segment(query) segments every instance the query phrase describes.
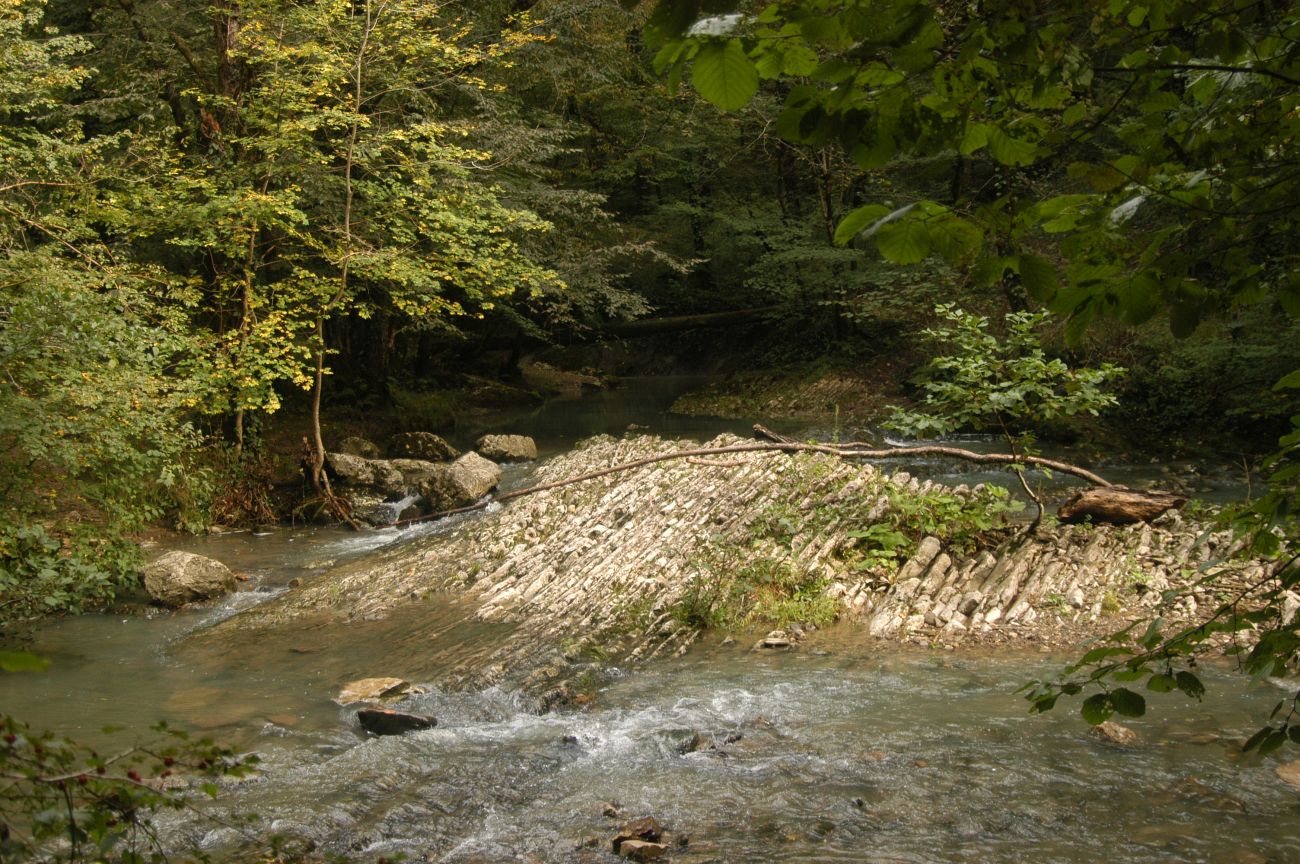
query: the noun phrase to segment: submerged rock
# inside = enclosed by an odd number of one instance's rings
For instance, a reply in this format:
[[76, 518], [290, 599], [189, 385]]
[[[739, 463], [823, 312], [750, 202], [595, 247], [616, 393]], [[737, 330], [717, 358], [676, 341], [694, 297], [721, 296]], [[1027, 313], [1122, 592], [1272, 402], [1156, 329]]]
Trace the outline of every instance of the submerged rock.
[[1112, 721], [1106, 721], [1092, 728], [1093, 734], [1103, 739], [1122, 746], [1131, 746], [1138, 742], [1138, 735], [1134, 730]]
[[334, 698], [335, 702], [341, 705], [392, 698], [402, 695], [410, 689], [410, 684], [401, 678], [391, 677], [375, 677], [353, 681], [346, 684]]
[[405, 458], [438, 462], [444, 462], [454, 460], [460, 455], [458, 450], [440, 436], [426, 432], [409, 432], [396, 434], [388, 442], [388, 456], [396, 458]]
[[474, 503], [496, 486], [502, 473], [498, 465], [472, 452], [461, 456], [449, 465], [436, 465], [437, 470], [421, 483], [420, 489], [426, 497], [426, 503], [432, 512], [454, 509]]
[[361, 726], [367, 732], [377, 735], [400, 735], [408, 732], [434, 728], [437, 723], [436, 718], [428, 716], [380, 708], [365, 708], [358, 711], [357, 716]]
[[663, 827], [656, 818], [647, 816], [628, 822], [621, 826], [611, 842], [612, 851], [623, 855], [622, 848], [629, 843], [648, 843], [655, 844], [661, 839], [663, 832]]
[[775, 630], [770, 632], [754, 646], [759, 649], [778, 650], [788, 650], [793, 647], [794, 641], [786, 631], [780, 630]]
[[695, 752], [703, 746], [703, 739], [699, 732], [691, 729], [673, 729], [660, 733], [660, 738], [668, 749], [680, 755], [685, 755]]
[[1275, 772], [1283, 781], [1300, 791], [1300, 760], [1297, 760], [1279, 765], [1275, 768]]
[[153, 561], [144, 569], [144, 584], [147, 591], [154, 600], [165, 605], [175, 607], [191, 602], [209, 599], [227, 594], [235, 588], [236, 578], [232, 571], [219, 561], [189, 552], [173, 551], [163, 555]]
[[511, 462], [532, 460], [538, 457], [535, 441], [530, 437], [521, 435], [493, 435], [481, 436], [476, 445], [477, 451], [486, 458], [498, 462]]

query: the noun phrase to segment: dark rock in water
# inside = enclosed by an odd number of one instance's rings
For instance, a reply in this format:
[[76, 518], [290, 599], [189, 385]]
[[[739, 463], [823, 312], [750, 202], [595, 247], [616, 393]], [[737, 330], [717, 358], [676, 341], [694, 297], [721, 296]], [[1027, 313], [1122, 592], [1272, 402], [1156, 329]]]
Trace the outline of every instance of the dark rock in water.
[[477, 440], [476, 449], [482, 456], [497, 462], [516, 462], [536, 459], [538, 454], [535, 442], [531, 437], [520, 435], [486, 435]]
[[615, 802], [603, 802], [601, 806], [602, 815], [607, 818], [617, 818], [620, 814], [620, 810], [618, 804]]
[[654, 842], [635, 840], [626, 840], [616, 849], [618, 856], [634, 861], [650, 861], [663, 857], [669, 849], [666, 845]]
[[394, 435], [390, 440], [388, 446], [389, 457], [444, 462], [454, 460], [461, 454], [442, 437], [426, 432], [410, 432]]
[[685, 755], [699, 750], [704, 742], [699, 732], [689, 729], [672, 729], [660, 733], [660, 737], [668, 749], [680, 755]]
[[621, 854], [621, 847], [630, 842], [640, 842], [657, 843], [663, 835], [663, 826], [653, 817], [643, 817], [624, 824], [612, 840], [612, 851]]
[[367, 459], [377, 459], [381, 455], [379, 447], [368, 439], [354, 436], [343, 439], [338, 445], [336, 449], [339, 453], [355, 456]]
[[154, 600], [165, 605], [175, 607], [191, 602], [221, 596], [235, 589], [236, 579], [232, 571], [219, 561], [189, 552], [173, 551], [161, 556], [149, 564], [144, 571], [145, 588]]
[[363, 729], [375, 735], [399, 735], [412, 731], [416, 731], [436, 727], [436, 718], [388, 709], [366, 708], [358, 711], [357, 716]]

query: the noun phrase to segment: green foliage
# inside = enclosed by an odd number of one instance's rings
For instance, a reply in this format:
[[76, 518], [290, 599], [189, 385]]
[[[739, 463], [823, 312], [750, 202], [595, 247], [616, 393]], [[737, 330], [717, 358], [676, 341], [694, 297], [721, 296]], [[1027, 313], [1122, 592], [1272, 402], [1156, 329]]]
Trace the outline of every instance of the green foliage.
[[1061, 359], [1047, 357], [1036, 331], [1050, 319], [1048, 313], [1010, 312], [1006, 317], [1006, 336], [1000, 339], [988, 331], [988, 318], [963, 311], [951, 303], [937, 306], [935, 312], [950, 324], [923, 332], [933, 340], [955, 349], [953, 353], [934, 358], [928, 368], [928, 379], [923, 386], [925, 412], [895, 409], [886, 426], [917, 436], [942, 436], [963, 428], [981, 430], [992, 426], [1016, 443], [1023, 439], [1023, 430], [1012, 428], [1082, 413], [1094, 414], [1117, 403], [1114, 394], [1105, 387], [1125, 370], [1108, 363], [1098, 368], [1070, 368]]
[[0, 715], [0, 774], [6, 782], [0, 789], [0, 857], [15, 864], [56, 860], [102, 864], [141, 864], [148, 861], [203, 860], [197, 853], [178, 858], [164, 851], [150, 819], [157, 811], [186, 809], [189, 796], [196, 790], [215, 797], [218, 778], [250, 774], [257, 762], [257, 756], [239, 755], [206, 739], [191, 741], [186, 733], [159, 725], [160, 740], [156, 746], [134, 747], [108, 757], [53, 733], [37, 731], [7, 715]]
[[759, 625], [785, 627], [795, 624], [825, 626], [833, 622], [839, 613], [836, 601], [825, 593], [826, 583], [823, 577], [804, 572], [790, 559], [772, 557], [757, 547], [745, 548], [729, 543], [713, 543], [704, 547], [696, 562], [699, 572], [670, 611], [675, 619], [688, 626], [700, 628], [734, 629]]
[[39, 522], [0, 527], [0, 597], [5, 598], [0, 610], [0, 623], [59, 613], [76, 613], [112, 600], [120, 590], [135, 583], [141, 561], [139, 548], [131, 542], [101, 537], [99, 530], [79, 532], [61, 540], [51, 537]]

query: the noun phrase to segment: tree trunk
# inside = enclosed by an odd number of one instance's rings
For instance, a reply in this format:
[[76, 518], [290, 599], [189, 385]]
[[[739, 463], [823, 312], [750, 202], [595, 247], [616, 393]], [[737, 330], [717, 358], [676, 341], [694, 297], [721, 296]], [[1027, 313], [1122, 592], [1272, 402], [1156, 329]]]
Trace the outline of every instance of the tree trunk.
[[1097, 523], [1121, 525], [1150, 521], [1165, 511], [1181, 507], [1187, 501], [1185, 497], [1163, 492], [1143, 492], [1116, 486], [1086, 489], [1071, 497], [1059, 508], [1058, 515], [1061, 521], [1068, 524], [1078, 523], [1087, 520]]

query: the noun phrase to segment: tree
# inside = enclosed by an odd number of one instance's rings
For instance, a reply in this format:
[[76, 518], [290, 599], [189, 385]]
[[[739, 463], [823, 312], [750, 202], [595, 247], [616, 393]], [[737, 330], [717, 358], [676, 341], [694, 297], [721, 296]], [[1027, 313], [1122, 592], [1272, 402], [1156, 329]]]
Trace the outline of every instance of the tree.
[[[966, 7], [915, 0], [783, 0], [753, 11], [698, 19], [704, 5], [697, 0], [663, 0], [652, 18], [657, 67], [675, 79], [686, 75], [703, 96], [727, 111], [746, 105], [766, 79], [791, 83], [778, 124], [783, 135], [801, 142], [837, 141], [865, 171], [881, 167], [900, 155], [948, 160], [953, 175], [948, 200], [870, 202], [847, 215], [836, 231], [840, 243], [869, 242], [889, 261], [908, 265], [935, 255], [966, 270], [971, 283], [1040, 302], [1066, 318], [1066, 336], [1075, 341], [1100, 316], [1137, 324], [1165, 311], [1174, 334], [1189, 335], [1204, 316], [1250, 304], [1267, 304], [1278, 316], [1300, 317], [1300, 266], [1289, 240], [1300, 227], [1300, 8], [1282, 2], [985, 2]], [[1116, 644], [1089, 654], [1060, 681], [1036, 684], [1029, 695], [1037, 709], [1049, 709], [1060, 695], [1098, 688], [1084, 703], [1086, 718], [1096, 723], [1112, 710], [1139, 714], [1145, 704], [1109, 681], [1146, 679], [1151, 690], [1178, 688], [1196, 696], [1200, 684], [1186, 667], [1215, 635], [1252, 631], [1242, 665], [1254, 675], [1282, 674], [1300, 659], [1300, 624], [1282, 602], [1300, 581], [1293, 545], [1300, 539], [1300, 420], [1299, 414], [1274, 455], [1269, 494], [1242, 513], [1237, 525], [1253, 534], [1252, 552], [1276, 558], [1267, 579], [1219, 608], [1205, 626], [1167, 635], [1156, 621], [1140, 638], [1118, 633]], [[1297, 700], [1288, 713], [1249, 742], [1269, 750], [1289, 739]], [[1300, 387], [1299, 370], [1278, 381], [1279, 389]]]
[[196, 379], [202, 379], [202, 341], [192, 337], [188, 317], [196, 299], [190, 283], [135, 257], [120, 241], [131, 236], [140, 222], [135, 205], [149, 181], [124, 170], [122, 155], [130, 153], [130, 140], [117, 134], [91, 135], [67, 102], [91, 73], [78, 62], [89, 46], [83, 39], [49, 35], [43, 28], [44, 3], [26, 0], [0, 7], [0, 326], [0, 519], [0, 620], [80, 608], [84, 603], [103, 601], [132, 576], [138, 552], [121, 537], [193, 497], [195, 476], [187, 452], [197, 439], [186, 413], [197, 401]]
[[[1105, 386], [1124, 371], [1109, 363], [1097, 368], [1069, 368], [1061, 359], [1047, 357], [1036, 330], [1051, 317], [1047, 312], [1012, 312], [1006, 316], [1006, 336], [1001, 339], [988, 332], [989, 319], [965, 311], [952, 304], [942, 304], [934, 310], [948, 325], [923, 331], [928, 338], [955, 348], [955, 353], [935, 357], [928, 366], [929, 379], [923, 385], [924, 396], [920, 411], [895, 409], [885, 425], [914, 436], [943, 436], [968, 427], [979, 431], [991, 426], [1004, 438], [1014, 456], [1033, 454], [1033, 425], [1085, 412], [1094, 415], [1116, 403], [1116, 397]], [[1043, 515], [1042, 501], [1025, 478], [1024, 468], [1016, 463], [1012, 468], [1023, 488], [1038, 508], [1031, 530], [1037, 526]]]

